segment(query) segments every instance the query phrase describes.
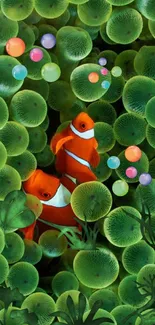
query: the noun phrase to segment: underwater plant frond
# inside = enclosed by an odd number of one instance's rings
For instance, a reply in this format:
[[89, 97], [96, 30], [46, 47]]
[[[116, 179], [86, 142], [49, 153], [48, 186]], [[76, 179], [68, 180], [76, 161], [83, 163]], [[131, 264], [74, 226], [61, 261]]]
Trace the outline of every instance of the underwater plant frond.
[[28, 309], [22, 309], [20, 310], [12, 310], [10, 314], [10, 316], [12, 319], [16, 319], [18, 324], [22, 325], [26, 323], [29, 325], [38, 325], [38, 318], [35, 313], [29, 313]]

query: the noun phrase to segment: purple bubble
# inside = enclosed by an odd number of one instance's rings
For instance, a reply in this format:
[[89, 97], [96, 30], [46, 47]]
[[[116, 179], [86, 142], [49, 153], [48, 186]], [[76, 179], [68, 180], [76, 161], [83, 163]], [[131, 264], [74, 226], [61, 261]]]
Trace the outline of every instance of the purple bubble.
[[104, 66], [108, 63], [107, 62], [106, 58], [101, 57], [98, 62], [100, 62], [98, 63], [102, 66]]
[[47, 33], [49, 34], [44, 34], [41, 39], [41, 43], [44, 48], [49, 49], [53, 48], [55, 46], [56, 42], [56, 38], [53, 34]]
[[148, 173], [144, 173], [140, 175], [139, 180], [140, 184], [146, 186], [150, 184], [152, 180], [152, 178], [150, 174]]

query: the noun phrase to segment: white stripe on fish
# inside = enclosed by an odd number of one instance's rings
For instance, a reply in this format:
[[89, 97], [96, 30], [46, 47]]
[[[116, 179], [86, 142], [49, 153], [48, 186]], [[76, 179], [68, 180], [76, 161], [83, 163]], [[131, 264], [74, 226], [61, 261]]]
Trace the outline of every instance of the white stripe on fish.
[[72, 123], [71, 122], [70, 127], [74, 134], [78, 135], [80, 138], [86, 139], [90, 139], [94, 137], [94, 129], [91, 129], [84, 132], [80, 132], [74, 127]]
[[83, 165], [88, 166], [86, 167], [90, 168], [90, 164], [85, 160], [81, 158], [69, 151], [65, 149], [65, 152], [70, 156]]

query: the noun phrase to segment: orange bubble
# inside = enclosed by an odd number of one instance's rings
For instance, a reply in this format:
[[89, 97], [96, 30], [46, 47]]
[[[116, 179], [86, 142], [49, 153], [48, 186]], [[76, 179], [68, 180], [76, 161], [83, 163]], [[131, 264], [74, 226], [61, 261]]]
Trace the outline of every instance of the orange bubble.
[[99, 75], [95, 72], [93, 72], [89, 74], [88, 78], [91, 83], [97, 83], [99, 79]]
[[22, 55], [24, 52], [26, 47], [24, 41], [22, 39], [18, 38], [11, 38], [6, 44], [6, 50], [9, 55], [14, 57], [18, 57]]
[[125, 156], [128, 161], [132, 162], [136, 162], [141, 159], [142, 154], [141, 149], [140, 151], [139, 147], [135, 146], [132, 146], [128, 147], [125, 151]]

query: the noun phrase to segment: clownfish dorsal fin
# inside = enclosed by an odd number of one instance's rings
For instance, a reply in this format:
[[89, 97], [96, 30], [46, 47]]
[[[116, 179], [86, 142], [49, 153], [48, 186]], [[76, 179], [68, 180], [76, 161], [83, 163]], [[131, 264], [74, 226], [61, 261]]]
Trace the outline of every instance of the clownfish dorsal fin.
[[63, 138], [57, 142], [56, 147], [55, 154], [59, 153], [58, 152], [65, 143], [73, 139], [73, 137], [72, 136], [68, 136], [64, 138]]
[[66, 187], [61, 184], [60, 185], [57, 190], [56, 194], [49, 200], [45, 201], [44, 200], [40, 200], [42, 204], [55, 207], [60, 208], [64, 207], [70, 204], [71, 193], [70, 192]]

